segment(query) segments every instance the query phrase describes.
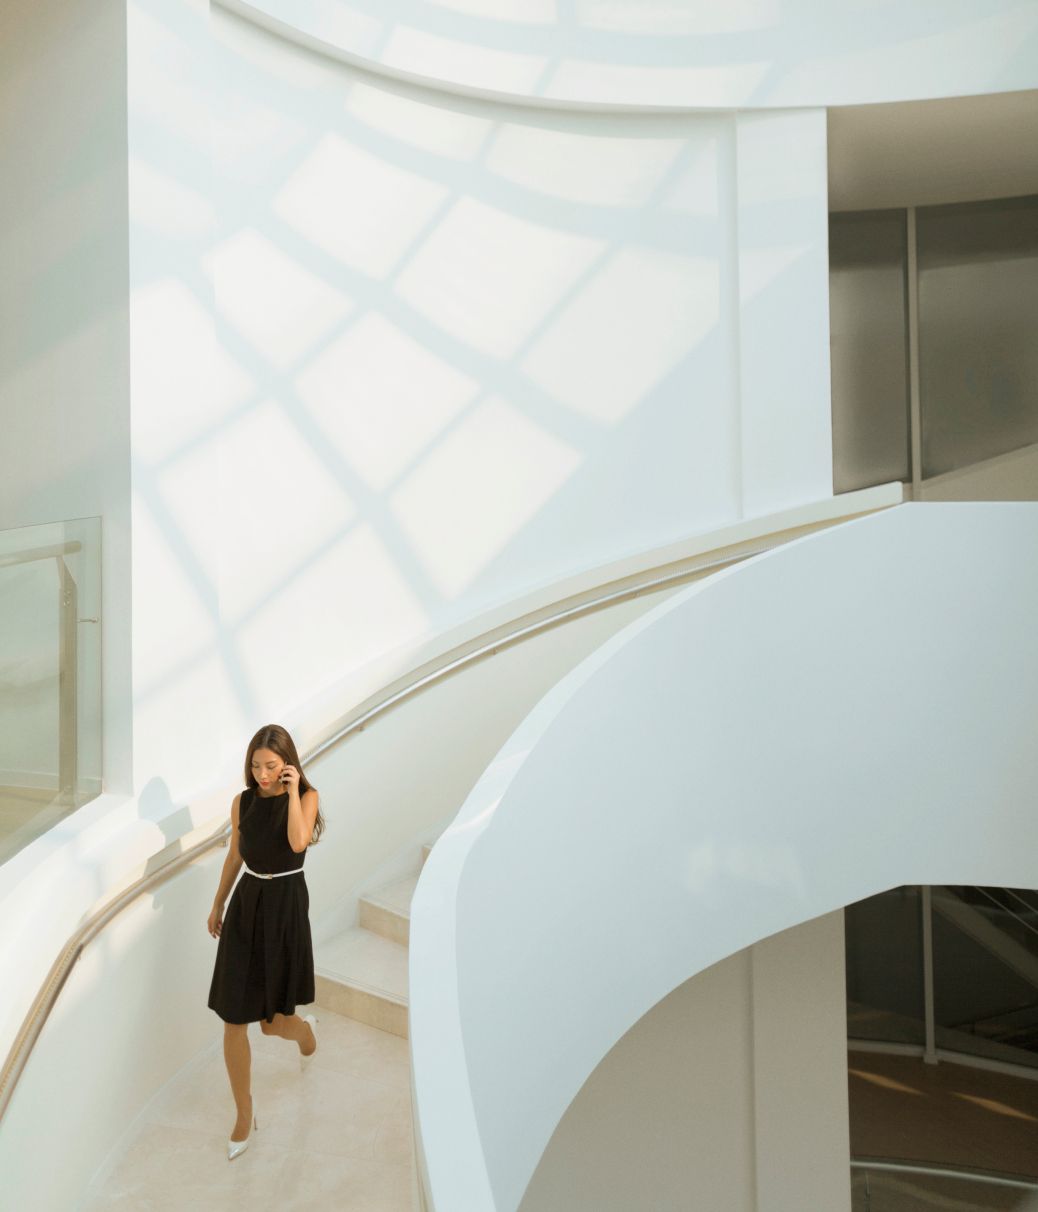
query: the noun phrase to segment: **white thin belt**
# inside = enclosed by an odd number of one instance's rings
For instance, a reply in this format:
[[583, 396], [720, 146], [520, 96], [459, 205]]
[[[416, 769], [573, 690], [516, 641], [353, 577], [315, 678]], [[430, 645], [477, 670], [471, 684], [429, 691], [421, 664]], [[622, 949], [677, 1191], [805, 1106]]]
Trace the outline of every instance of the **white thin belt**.
[[259, 873], [251, 870], [243, 861], [243, 865], [246, 872], [259, 878], [266, 879], [276, 878], [280, 876], [292, 875], [302, 872], [302, 867], [278, 873]]

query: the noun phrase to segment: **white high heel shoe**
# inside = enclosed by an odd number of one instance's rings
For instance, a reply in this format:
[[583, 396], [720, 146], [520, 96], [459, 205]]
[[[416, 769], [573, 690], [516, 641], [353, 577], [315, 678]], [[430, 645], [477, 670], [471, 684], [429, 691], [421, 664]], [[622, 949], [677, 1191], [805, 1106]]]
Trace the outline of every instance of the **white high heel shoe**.
[[[227, 1155], [229, 1161], [234, 1159], [247, 1149], [251, 1139], [252, 1133], [250, 1129], [250, 1134], [244, 1140], [240, 1141], [228, 1140], [228, 1150]], [[258, 1129], [258, 1123], [256, 1117], [256, 1102], [253, 1098], [253, 1118], [252, 1129]]]
[[[303, 1015], [303, 1021], [309, 1024], [316, 1040], [316, 1025], [320, 1020], [312, 1014]], [[305, 1072], [317, 1050], [315, 1046], [315, 1051], [308, 1055], [300, 1054], [300, 1069]]]

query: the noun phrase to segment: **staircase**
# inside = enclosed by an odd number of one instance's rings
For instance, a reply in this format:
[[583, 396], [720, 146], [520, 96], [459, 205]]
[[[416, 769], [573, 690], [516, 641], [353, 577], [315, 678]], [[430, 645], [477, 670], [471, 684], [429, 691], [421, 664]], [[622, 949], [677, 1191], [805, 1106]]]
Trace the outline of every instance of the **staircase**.
[[408, 1037], [408, 949], [411, 900], [422, 868], [432, 848], [432, 842], [422, 845], [419, 870], [388, 883], [364, 895], [359, 902], [359, 923], [322, 944], [315, 955], [315, 1003], [348, 1017], [404, 1038]]

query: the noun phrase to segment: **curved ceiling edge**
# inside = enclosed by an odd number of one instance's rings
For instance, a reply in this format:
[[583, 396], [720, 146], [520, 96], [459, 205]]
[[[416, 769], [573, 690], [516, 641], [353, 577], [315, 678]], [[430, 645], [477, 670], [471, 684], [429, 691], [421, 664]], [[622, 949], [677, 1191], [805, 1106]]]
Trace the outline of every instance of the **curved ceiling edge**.
[[501, 89], [483, 81], [495, 79], [491, 64], [485, 65], [486, 71], [474, 70], [468, 80], [420, 72], [364, 53], [347, 44], [332, 40], [315, 32], [320, 23], [294, 24], [275, 15], [270, 9], [284, 7], [277, 0], [263, 7], [240, 0], [211, 0], [211, 6], [231, 13], [298, 46], [380, 77], [453, 95], [522, 107], [612, 113], [668, 114], [698, 112], [728, 112], [734, 107], [722, 106], [610, 101], [588, 98], [533, 94], [528, 91]]
[[527, 107], [619, 113], [693, 113], [857, 105], [1022, 91], [1038, 87], [1038, 63], [1029, 64], [1025, 56], [1006, 57], [1005, 48], [1038, 37], [1038, 9], [998, 0], [993, 14], [952, 23], [933, 2], [898, 39], [885, 24], [866, 18], [851, 27], [839, 21], [807, 23], [793, 0], [784, 0], [789, 16], [766, 27], [717, 30], [560, 29], [555, 23], [493, 20], [411, 0], [394, 0], [372, 14], [360, 0], [312, 0], [304, 5], [288, 0], [211, 0], [211, 4], [294, 44], [378, 76], [450, 94]]

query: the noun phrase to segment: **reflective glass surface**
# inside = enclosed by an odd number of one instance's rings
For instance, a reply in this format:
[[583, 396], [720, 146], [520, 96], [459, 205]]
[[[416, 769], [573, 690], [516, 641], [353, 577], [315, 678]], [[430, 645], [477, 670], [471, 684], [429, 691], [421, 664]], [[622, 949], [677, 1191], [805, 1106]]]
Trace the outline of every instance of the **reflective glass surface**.
[[993, 201], [919, 208], [916, 214], [919, 293], [919, 351], [923, 471], [924, 479], [1038, 442], [1038, 195]]
[[1038, 1191], [1000, 1185], [980, 1177], [937, 1176], [919, 1173], [872, 1170], [855, 1167], [851, 1173], [852, 1212], [925, 1212], [930, 1209], [942, 1212], [1038, 1212]]
[[906, 215], [904, 209], [830, 214], [830, 315], [834, 488], [837, 493], [911, 477], [908, 368]]
[[1038, 894], [1033, 891], [958, 886], [933, 889], [934, 948], [934, 980], [936, 1043], [941, 1049], [1038, 1068]]
[[87, 518], [0, 531], [0, 864], [101, 791], [101, 753], [100, 518]]
[[925, 1043], [922, 938], [920, 888], [907, 885], [847, 906], [845, 910], [846, 965], [848, 1012], [848, 1035], [849, 1039], [918, 1044]]

